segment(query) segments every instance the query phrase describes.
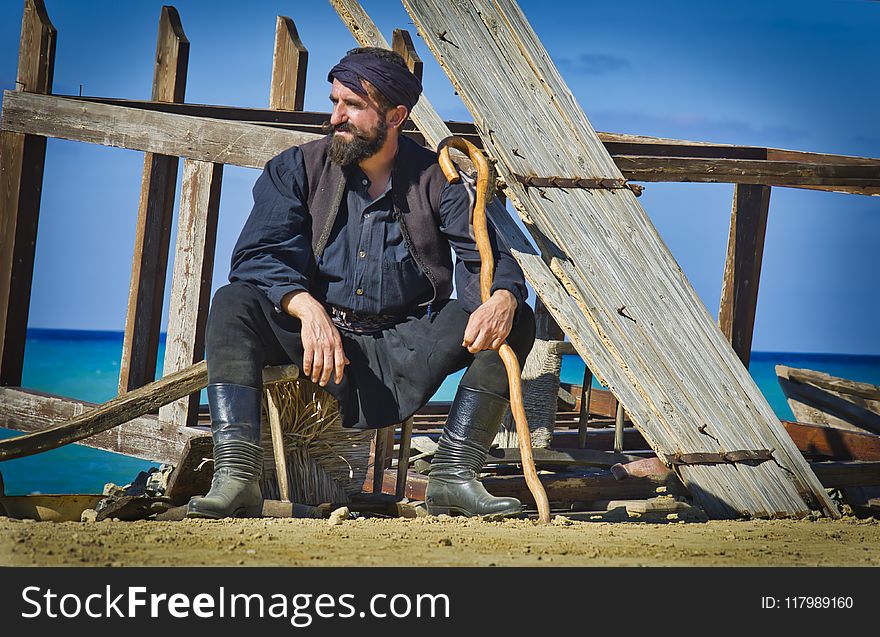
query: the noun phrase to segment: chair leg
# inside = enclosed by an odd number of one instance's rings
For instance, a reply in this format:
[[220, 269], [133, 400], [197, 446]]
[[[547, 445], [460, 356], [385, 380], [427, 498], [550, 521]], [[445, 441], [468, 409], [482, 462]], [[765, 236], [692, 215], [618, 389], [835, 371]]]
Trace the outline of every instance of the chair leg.
[[265, 389], [268, 408], [268, 417], [272, 440], [276, 472], [276, 477], [279, 488], [280, 499], [286, 502], [290, 502], [290, 492], [285, 451], [282, 434], [279, 410], [271, 392]]
[[413, 418], [411, 417], [403, 422], [401, 426], [399, 454], [398, 459], [397, 475], [395, 496], [398, 501], [404, 499], [406, 492], [406, 486], [410, 453], [413, 424]]

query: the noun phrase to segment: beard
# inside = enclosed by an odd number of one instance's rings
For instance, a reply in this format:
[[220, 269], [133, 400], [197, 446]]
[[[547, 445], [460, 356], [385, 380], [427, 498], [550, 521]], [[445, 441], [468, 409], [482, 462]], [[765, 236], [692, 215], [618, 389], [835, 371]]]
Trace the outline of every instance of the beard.
[[[333, 163], [345, 167], [357, 163], [374, 155], [381, 149], [387, 139], [388, 127], [387, 122], [381, 117], [372, 135], [347, 123], [342, 124], [336, 127], [329, 127], [331, 139], [328, 151], [328, 156]], [[351, 139], [345, 140], [335, 134], [339, 131], [346, 131], [352, 134]]]

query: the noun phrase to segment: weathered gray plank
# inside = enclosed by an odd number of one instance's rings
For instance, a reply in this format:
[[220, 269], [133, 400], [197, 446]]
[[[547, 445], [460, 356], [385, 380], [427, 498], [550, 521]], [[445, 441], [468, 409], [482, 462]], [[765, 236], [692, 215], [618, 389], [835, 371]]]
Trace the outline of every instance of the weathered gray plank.
[[[862, 383], [849, 385], [853, 382], [836, 378], [829, 375], [811, 370], [791, 368], [783, 365], [776, 365], [778, 381], [796, 418], [800, 422], [826, 425], [856, 432], [880, 434], [880, 397], [865, 390], [872, 387], [877, 391], [877, 387]], [[851, 389], [855, 385], [858, 395], [841, 389]]]
[[[184, 165], [180, 208], [165, 353], [164, 372], [166, 376], [204, 359], [204, 341], [210, 297], [223, 165], [214, 163], [185, 160]], [[194, 424], [198, 414], [198, 393], [160, 408], [160, 419], [180, 427]]]
[[767, 186], [739, 184], [735, 186], [718, 321], [721, 329], [747, 370], [749, 365], [767, 221], [771, 189]]
[[210, 162], [262, 168], [268, 160], [287, 148], [320, 138], [319, 134], [304, 133], [238, 122], [220, 122], [216, 120], [116, 106], [73, 99], [5, 91], [3, 98], [2, 130], [74, 140]]
[[[33, 271], [46, 145], [46, 138], [0, 131], [0, 385], [20, 385], [22, 372]], [[17, 90], [38, 93], [51, 93], [57, 32], [51, 23], [42, 0], [25, 0], [22, 20], [17, 77]]]
[[[801, 516], [813, 505], [839, 515], [705, 309], [632, 194], [627, 191], [526, 190], [510, 176], [516, 174], [558, 175], [575, 174], [603, 178], [622, 177], [519, 9], [506, 0], [442, 3], [431, 0], [405, 2], [408, 12], [473, 114], [486, 146], [508, 184], [507, 193], [521, 214], [533, 221], [544, 243], [556, 249], [550, 268], [565, 285], [591, 326], [588, 340], [569, 334], [583, 357], [598, 360], [590, 366], [608, 383], [661, 459], [677, 452], [717, 452], [721, 450], [775, 448], [776, 463], [681, 467], [682, 477], [709, 515]], [[584, 340], [599, 341], [599, 352], [582, 349]]]
[[[190, 104], [176, 104], [113, 99], [46, 96], [41, 100], [4, 94], [2, 129], [139, 150], [153, 149], [180, 157], [214, 161], [214, 157], [221, 157], [221, 163], [261, 168], [266, 160], [290, 146], [319, 138], [322, 124], [329, 118], [326, 113], [300, 113]], [[652, 181], [767, 182], [782, 186], [870, 195], [880, 194], [880, 185], [843, 185], [847, 183], [877, 184], [877, 178], [857, 179], [835, 171], [852, 169], [877, 171], [880, 160], [810, 153], [797, 153], [804, 156], [804, 164], [797, 157], [785, 165], [805, 168], [804, 177], [794, 168], [783, 170], [764, 161], [751, 164], [760, 172], [765, 162], [769, 166], [763, 176], [743, 177], [743, 164], [736, 163], [741, 150], [784, 153], [795, 151], [717, 145], [639, 137], [612, 133], [599, 133], [602, 142], [622, 165], [626, 178], [650, 177], [629, 172], [625, 162], [635, 159], [618, 153], [642, 152], [645, 156], [640, 161], [650, 162], [654, 170]], [[680, 166], [691, 159], [663, 155], [674, 151], [676, 142], [682, 154], [701, 153], [720, 156], [716, 161], [689, 165], [691, 171], [702, 169], [705, 173], [681, 171]], [[448, 130], [477, 141], [472, 123], [443, 122]], [[119, 120], [126, 119], [130, 122], [141, 122], [141, 127], [120, 126]], [[404, 132], [422, 142], [421, 136], [406, 125]], [[195, 119], [164, 120], [162, 113]], [[424, 96], [414, 110], [413, 121], [417, 120]], [[135, 110], [153, 113], [152, 117], [140, 116]], [[73, 107], [72, 102], [87, 105], [84, 109]], [[824, 170], [813, 163], [829, 164]], [[467, 168], [469, 163], [462, 157], [460, 162]], [[94, 107], [114, 107], [125, 111]], [[256, 124], [264, 125], [257, 128], [246, 128]], [[832, 185], [807, 185], [824, 182]], [[438, 115], [433, 123], [442, 122]], [[150, 137], [151, 126], [155, 136]]]
[[[132, 270], [120, 368], [119, 394], [154, 381], [158, 351], [172, 218], [179, 158], [149, 153], [145, 153], [133, 256]], [[188, 64], [189, 44], [182, 27], [178, 13], [173, 7], [166, 6], [161, 9], [158, 32], [151, 100], [162, 102], [183, 102]]]
[[161, 405], [205, 386], [207, 381], [207, 368], [204, 362], [99, 405], [10, 388], [2, 389], [0, 404], [4, 418], [3, 425], [12, 428], [32, 432], [25, 436], [0, 441], [0, 460], [30, 455], [89, 438], [89, 445], [156, 461], [174, 462], [184, 443], [191, 435], [191, 431], [176, 428], [169, 423], [143, 416]]
[[[104, 450], [159, 463], [175, 463], [190, 436], [205, 435], [202, 430], [180, 431], [169, 424], [160, 422], [155, 415], [144, 415], [132, 419], [114, 428], [76, 442], [80, 445]], [[24, 389], [4, 387], [0, 389], [0, 423], [3, 427], [27, 433], [36, 432], [61, 424], [97, 407], [96, 404]]]

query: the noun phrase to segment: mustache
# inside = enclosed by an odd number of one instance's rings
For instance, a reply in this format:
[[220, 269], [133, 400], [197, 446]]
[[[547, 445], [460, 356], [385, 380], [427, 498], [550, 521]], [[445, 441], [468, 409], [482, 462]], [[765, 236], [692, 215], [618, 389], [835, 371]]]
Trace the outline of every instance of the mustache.
[[358, 129], [354, 128], [347, 122], [334, 126], [327, 120], [321, 126], [321, 130], [323, 134], [329, 134], [339, 132], [349, 132], [359, 137], [363, 137], [363, 134]]

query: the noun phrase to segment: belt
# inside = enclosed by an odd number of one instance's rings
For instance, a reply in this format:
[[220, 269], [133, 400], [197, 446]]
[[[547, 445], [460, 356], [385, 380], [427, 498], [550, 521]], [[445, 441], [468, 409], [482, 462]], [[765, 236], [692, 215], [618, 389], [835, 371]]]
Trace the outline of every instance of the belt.
[[378, 332], [391, 327], [402, 321], [403, 317], [395, 315], [388, 315], [361, 313], [328, 304], [328, 308], [332, 322], [340, 329], [357, 334], [366, 334]]

